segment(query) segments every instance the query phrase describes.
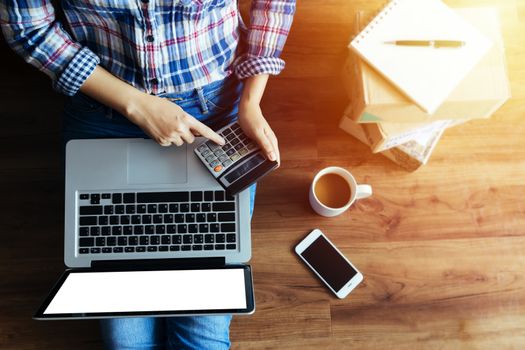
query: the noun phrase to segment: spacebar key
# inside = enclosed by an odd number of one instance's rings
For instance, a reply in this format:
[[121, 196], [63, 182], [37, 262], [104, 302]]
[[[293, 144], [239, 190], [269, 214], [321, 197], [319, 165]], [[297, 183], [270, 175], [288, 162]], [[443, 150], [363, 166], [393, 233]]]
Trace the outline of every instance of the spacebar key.
[[170, 202], [185, 202], [189, 201], [189, 192], [145, 192], [143, 193], [137, 193], [137, 203], [149, 203]]

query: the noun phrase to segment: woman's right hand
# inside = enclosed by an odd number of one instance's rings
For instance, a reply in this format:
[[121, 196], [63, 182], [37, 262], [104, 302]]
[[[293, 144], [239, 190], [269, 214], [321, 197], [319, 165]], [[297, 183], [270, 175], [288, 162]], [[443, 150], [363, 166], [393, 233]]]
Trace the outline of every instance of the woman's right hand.
[[224, 145], [224, 139], [207, 126], [196, 119], [184, 111], [181, 107], [167, 99], [147, 94], [143, 94], [126, 108], [126, 115], [128, 119], [137, 125], [154, 140], [162, 146], [169, 146], [173, 144], [180, 146], [185, 142], [192, 144], [196, 136], [203, 136], [211, 140], [220, 145]]

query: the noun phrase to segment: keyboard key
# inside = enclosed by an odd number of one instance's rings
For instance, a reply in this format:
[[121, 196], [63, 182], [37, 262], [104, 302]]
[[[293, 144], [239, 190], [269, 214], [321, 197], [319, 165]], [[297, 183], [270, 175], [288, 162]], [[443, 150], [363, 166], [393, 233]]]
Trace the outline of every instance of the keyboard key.
[[165, 232], [165, 225], [156, 225], [155, 229], [155, 233], [158, 234], [164, 234]]
[[150, 192], [148, 193], [137, 193], [137, 203], [155, 203], [162, 202], [166, 203], [175, 202], [187, 202], [189, 199], [189, 192]]
[[181, 234], [187, 233], [187, 225], [185, 224], [180, 224], [178, 225], [177, 226], [177, 231], [179, 234], [183, 233]]
[[122, 253], [123, 251], [123, 247], [114, 247], [113, 249], [113, 253]]
[[135, 214], [136, 210], [136, 209], [135, 205], [128, 204], [127, 206], [126, 204], [126, 214]]
[[79, 236], [89, 236], [89, 228], [87, 227], [80, 227], [79, 230]]
[[191, 194], [191, 201], [194, 202], [201, 202], [203, 198], [203, 194], [202, 191], [192, 191]]
[[109, 219], [109, 217], [107, 216], [99, 216], [98, 219], [98, 225], [103, 226], [108, 225]]
[[243, 154], [240, 154], [240, 149], [241, 151], [244, 146], [241, 142], [240, 142], [236, 144], [234, 148], [235, 148], [236, 151], [239, 151], [240, 156], [241, 155]]
[[232, 164], [233, 162], [229, 159], [228, 159], [224, 161], [223, 164], [225, 167], [226, 167]]
[[206, 222], [206, 214], [200, 213], [196, 215], [196, 220], [201, 223]]
[[209, 225], [207, 224], [199, 224], [199, 233], [208, 233], [209, 231]]
[[185, 222], [187, 223], [191, 223], [195, 222], [195, 214], [191, 213], [192, 214], [186, 214], [185, 217]]
[[204, 245], [204, 250], [213, 250], [214, 246], [211, 244], [208, 244]]
[[102, 248], [102, 253], [110, 253], [112, 252], [112, 248], [106, 247], [104, 248]]
[[207, 221], [209, 222], [213, 222], [217, 221], [217, 214], [215, 213], [211, 213], [207, 214]]
[[124, 215], [120, 216], [120, 224], [125, 225], [129, 225], [130, 223], [130, 216], [128, 215]]
[[228, 201], [234, 201], [235, 199], [234, 197], [230, 195], [226, 195], [226, 196], [225, 200]]
[[121, 235], [122, 233], [122, 227], [120, 226], [113, 226], [112, 229], [112, 235]]
[[185, 204], [180, 204], [180, 207], [179, 205], [180, 212], [189, 212], [189, 210], [190, 208], [188, 203], [183, 203]]
[[202, 250], [202, 245], [193, 245], [192, 248], [193, 251], [198, 251]]
[[129, 226], [124, 226], [123, 229], [123, 234], [126, 235], [132, 235], [133, 233], [133, 226], [131, 226], [127, 225]]
[[212, 234], [206, 234], [204, 237], [205, 244], [206, 243], [214, 243], [215, 241], [215, 236]]
[[155, 252], [159, 249], [155, 246], [148, 246], [147, 249], [148, 252]]
[[109, 236], [111, 237], [106, 237], [106, 245], [109, 246], [115, 246], [117, 241], [116, 242], [116, 237]]
[[142, 223], [145, 224], [151, 224], [152, 220], [152, 216], [150, 215], [144, 214], [146, 215], [142, 215]]
[[176, 232], [176, 225], [167, 225], [166, 229], [166, 233], [171, 234], [177, 233]]
[[106, 244], [105, 245], [106, 238], [104, 237], [97, 237], [95, 240], [95, 245], [101, 247], [101, 246], [105, 246]]
[[236, 248], [236, 244], [227, 244], [226, 247], [226, 249], [231, 250], [235, 250]]
[[154, 234], [154, 226], [152, 225], [146, 225], [145, 228], [145, 234], [149, 234], [148, 235]]
[[183, 238], [183, 243], [185, 244], [189, 244], [193, 243], [193, 236], [191, 235], [184, 235]]
[[172, 235], [171, 238], [171, 242], [172, 244], [176, 244], [178, 245], [182, 243], [182, 239], [181, 237], [183, 236], [179, 235]]
[[102, 199], [111, 199], [111, 194], [109, 193], [103, 193], [101, 196]]
[[150, 245], [159, 245], [160, 243], [160, 236], [155, 235], [150, 237]]
[[107, 236], [111, 234], [111, 230], [110, 226], [103, 226], [101, 229], [101, 233], [103, 236]]
[[[230, 148], [232, 149], [227, 150], [226, 154], [229, 156], [233, 156], [231, 155], [235, 154], [236, 151], [235, 148]], [[230, 162], [231, 164], [231, 159]]]
[[115, 210], [115, 214], [124, 214], [125, 210], [125, 209], [124, 205], [116, 205], [114, 209]]
[[91, 248], [90, 251], [91, 254], [99, 254], [101, 251], [101, 249], [99, 248]]
[[204, 237], [202, 234], [197, 234], [195, 235], [194, 235], [193, 239], [194, 243], [201, 244], [199, 243], [203, 243]]
[[125, 247], [124, 252], [128, 253], [135, 252], [135, 247], [131, 247], [127, 246], [129, 247]]
[[130, 236], [132, 237], [128, 237], [128, 245], [134, 246], [138, 245], [139, 239], [139, 238], [135, 236]]
[[235, 221], [236, 217], [235, 218], [235, 213], [219, 213], [218, 216], [218, 221], [220, 222], [224, 222]]
[[182, 245], [181, 250], [184, 251], [190, 251], [191, 249], [191, 245]]
[[162, 222], [167, 223], [172, 223], [174, 222], [174, 218], [173, 214], [164, 214], [163, 219], [164, 221]]
[[224, 224], [221, 224], [221, 232], [235, 232], [235, 224], [233, 223], [228, 223]]
[[167, 213], [168, 211], [168, 204], [159, 204], [158, 208], [158, 212], [161, 213]]
[[[224, 199], [224, 191], [215, 191], [215, 201], [223, 201]], [[216, 202], [215, 204], [217, 204]]]
[[200, 212], [200, 203], [192, 203], [191, 206], [191, 212]]
[[90, 247], [94, 246], [94, 239], [93, 237], [90, 237], [86, 238], [80, 238], [79, 241], [79, 247]]
[[90, 203], [94, 205], [96, 204], [100, 204], [100, 194], [91, 194], [90, 197]]
[[172, 213], [177, 213], [179, 211], [179, 207], [178, 204], [170, 204], [169, 207], [169, 212]]
[[180, 249], [180, 247], [178, 246], [171, 246], [169, 247], [170, 251], [179, 251]]
[[103, 207], [99, 205], [95, 205], [93, 206], [80, 206], [79, 210], [79, 214], [82, 215], [101, 215], [103, 212]]
[[123, 198], [123, 203], [135, 203], [135, 193], [124, 193]]
[[210, 212], [211, 210], [211, 203], [202, 203], [201, 206], [201, 211], [204, 212]]
[[80, 226], [97, 225], [97, 216], [85, 216], [79, 218], [79, 224]]
[[163, 222], [163, 216], [160, 214], [155, 214], [157, 215], [153, 215], [153, 223], [158, 224]]
[[134, 234], [136, 235], [140, 235], [144, 234], [144, 230], [143, 226], [134, 226]]
[[225, 234], [220, 233], [222, 234], [217, 234], [215, 237], [216, 242], [219, 243], [224, 243], [225, 241]]
[[107, 215], [112, 215], [114, 212], [114, 206], [112, 205], [108, 205], [104, 206], [104, 214]]
[[142, 246], [137, 246], [139, 247], [136, 247], [135, 251], [138, 252], [144, 252], [146, 251], [146, 247]]
[[204, 201], [213, 201], [213, 191], [205, 191], [204, 194]]
[[144, 204], [140, 204], [136, 206], [136, 212], [140, 214], [146, 213], [147, 209], [146, 205]]
[[131, 223], [134, 225], [140, 225], [141, 223], [141, 215], [132, 215], [131, 218]]
[[236, 154], [233, 154], [230, 158], [232, 162], [234, 162], [238, 160], [239, 158], [240, 160], [240, 154], [239, 156], [236, 152]]
[[215, 250], [223, 250], [225, 249], [225, 245], [223, 244], [215, 244]]
[[146, 207], [148, 208], [148, 213], [157, 213], [157, 204], [150, 204]]
[[213, 203], [213, 211], [217, 212], [224, 211], [235, 211], [235, 202], [221, 202], [219, 203]]
[[122, 194], [120, 193], [113, 193], [112, 198], [112, 203], [114, 204], [118, 204], [122, 203]]
[[175, 222], [176, 223], [184, 223], [184, 214], [177, 214], [174, 216]]
[[171, 243], [171, 237], [168, 235], [163, 235], [161, 238], [161, 244], [166, 245], [172, 244]]
[[157, 250], [162, 251], [168, 251], [168, 246], [159, 246], [159, 249]]
[[80, 194], [79, 198], [81, 199], [79, 200], [88, 200], [89, 198], [89, 194]]
[[198, 231], [198, 225], [196, 224], [189, 224], [188, 227], [188, 233], [197, 233]]
[[99, 236], [100, 234], [100, 227], [96, 226], [92, 226], [94, 227], [90, 227], [90, 235], [93, 236]]
[[119, 223], [119, 216], [113, 215], [114, 216], [110, 216], [109, 221], [111, 225], [118, 225]]
[[226, 237], [226, 242], [231, 243], [237, 242], [236, 241], [236, 234], [227, 234]]
[[125, 236], [120, 236], [122, 237], [118, 237], [117, 242], [118, 245], [121, 246], [126, 246], [127, 244], [127, 237]]
[[220, 230], [220, 225], [216, 223], [212, 223], [211, 225], [210, 223], [210, 232], [219, 232]]
[[149, 245], [149, 236], [141, 236], [139, 240], [140, 241], [140, 245]]

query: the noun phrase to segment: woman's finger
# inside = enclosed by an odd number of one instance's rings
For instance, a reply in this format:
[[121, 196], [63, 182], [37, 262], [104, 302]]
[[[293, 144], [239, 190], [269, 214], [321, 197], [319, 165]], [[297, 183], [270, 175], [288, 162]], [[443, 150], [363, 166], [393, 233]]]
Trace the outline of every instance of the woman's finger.
[[268, 136], [263, 132], [257, 135], [257, 141], [270, 160], [275, 161], [277, 160], [277, 156], [274, 150], [274, 148]]

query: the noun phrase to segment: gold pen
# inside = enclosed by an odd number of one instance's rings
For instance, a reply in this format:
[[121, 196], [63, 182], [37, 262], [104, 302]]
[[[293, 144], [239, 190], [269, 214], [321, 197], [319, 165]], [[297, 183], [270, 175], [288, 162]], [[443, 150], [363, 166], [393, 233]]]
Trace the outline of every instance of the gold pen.
[[399, 46], [419, 46], [423, 47], [444, 48], [457, 48], [461, 47], [465, 45], [465, 41], [449, 40], [398, 40], [396, 41], [385, 42], [385, 44], [391, 44]]

